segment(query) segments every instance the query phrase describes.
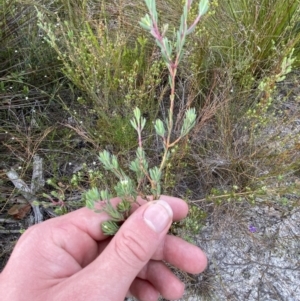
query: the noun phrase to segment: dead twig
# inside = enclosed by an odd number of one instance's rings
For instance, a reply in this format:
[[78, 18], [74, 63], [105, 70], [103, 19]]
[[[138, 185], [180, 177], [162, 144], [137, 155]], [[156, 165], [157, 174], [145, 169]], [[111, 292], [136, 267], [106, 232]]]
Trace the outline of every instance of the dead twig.
[[20, 191], [24, 198], [29, 202], [32, 207], [34, 212], [35, 222], [36, 224], [43, 221], [43, 216], [38, 205], [36, 205], [37, 199], [35, 195], [37, 190], [44, 186], [43, 172], [42, 165], [42, 158], [36, 155], [32, 158], [34, 159], [33, 166], [33, 172], [31, 184], [30, 188], [21, 178], [20, 180], [18, 173], [13, 169], [12, 169], [6, 173], [8, 177], [12, 182], [16, 188]]
[[1, 230], [0, 228], [0, 234], [21, 234], [21, 230], [23, 229], [15, 230]]
[[19, 221], [12, 219], [4, 218], [0, 218], [0, 223], [18, 223]]

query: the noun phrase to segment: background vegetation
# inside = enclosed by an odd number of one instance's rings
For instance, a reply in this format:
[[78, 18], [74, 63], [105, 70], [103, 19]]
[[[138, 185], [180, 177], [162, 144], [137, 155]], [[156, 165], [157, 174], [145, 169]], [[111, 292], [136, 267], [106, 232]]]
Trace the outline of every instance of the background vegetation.
[[[153, 40], [139, 27], [138, 22], [146, 11], [143, 1], [131, 0], [88, 0], [84, 1], [54, 0], [0, 0], [0, 200], [0, 218], [20, 218], [19, 211], [13, 206], [26, 203], [5, 174], [13, 167], [27, 184], [31, 182], [34, 154], [44, 158], [43, 173], [47, 182], [36, 194], [39, 204], [45, 208], [45, 218], [70, 211], [82, 206], [81, 195], [88, 187], [111, 188], [113, 181], [97, 160], [98, 152], [105, 149], [116, 155], [126, 170], [137, 146], [136, 134], [130, 124], [133, 108], [138, 105], [147, 121], [144, 137], [144, 146], [154, 166], [158, 163], [162, 146], [154, 131], [153, 123], [156, 118], [166, 119], [169, 99], [168, 74]], [[174, 226], [173, 233], [197, 234], [216, 206], [246, 202], [253, 204], [273, 202], [290, 210], [299, 205], [299, 171], [300, 165], [298, 72], [300, 53], [300, 2], [296, 0], [233, 0], [224, 1], [212, 0], [209, 11], [187, 42], [182, 63], [178, 70], [175, 112], [175, 132], [180, 130], [185, 111], [194, 106], [198, 115], [195, 129], [174, 151], [169, 159], [164, 177], [163, 193], [178, 196], [187, 200], [192, 206], [190, 217], [184, 223]], [[182, 0], [156, 1], [162, 23], [169, 23], [169, 30], [172, 35], [172, 25], [178, 23], [182, 10]], [[9, 239], [13, 241], [17, 238], [7, 236], [13, 230], [20, 231], [19, 223], [10, 230], [3, 223], [1, 239], [9, 245]], [[10, 249], [3, 245], [0, 253], [4, 265]], [[25, 217], [21, 215], [21, 228], [25, 229], [27, 224]]]

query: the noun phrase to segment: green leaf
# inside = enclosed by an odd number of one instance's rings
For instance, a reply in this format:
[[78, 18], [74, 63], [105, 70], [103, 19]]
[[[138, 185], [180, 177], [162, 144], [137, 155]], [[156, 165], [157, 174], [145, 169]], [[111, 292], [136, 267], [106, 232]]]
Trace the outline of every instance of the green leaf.
[[131, 119], [130, 122], [133, 128], [137, 131], [138, 130], [138, 126], [135, 119]]
[[145, 0], [146, 5], [149, 11], [151, 12], [153, 8], [153, 2], [156, 0]]
[[166, 32], [167, 33], [169, 25], [168, 24], [164, 24], [162, 28], [162, 34], [160, 35], [165, 36]]
[[147, 14], [142, 18], [141, 19], [140, 23], [139, 21], [140, 26], [146, 30], [150, 31], [152, 29], [153, 25], [152, 21], [149, 15]]
[[116, 222], [112, 221], [106, 221], [101, 224], [101, 229], [104, 235], [112, 236], [116, 234], [120, 227], [119, 226]]
[[55, 191], [51, 191], [50, 193], [53, 197], [58, 198], [59, 198], [59, 196], [57, 192]]
[[155, 129], [158, 136], [164, 137], [166, 129], [165, 131], [165, 128], [163, 122], [159, 119], [157, 119], [155, 125]]
[[116, 192], [118, 197], [125, 198], [131, 197], [135, 198], [136, 196], [136, 192], [135, 190], [133, 181], [129, 178], [128, 177], [124, 177], [124, 178], [120, 180], [114, 188]]
[[181, 49], [181, 35], [180, 31], [177, 31], [176, 34], [177, 39], [176, 40], [176, 51], [178, 54], [180, 47]]
[[151, 191], [154, 196], [157, 197], [161, 194], [161, 186], [160, 182], [162, 173], [158, 167], [155, 167], [151, 169], [150, 168], [149, 172], [152, 182], [153, 180]]
[[118, 170], [119, 168], [119, 166], [117, 158], [115, 155], [112, 155], [111, 158], [111, 163], [114, 169]]
[[120, 213], [125, 214], [127, 215], [131, 209], [132, 205], [133, 204], [129, 201], [123, 200], [117, 205], [117, 209]]
[[94, 201], [93, 201], [90, 199], [86, 199], [85, 202], [87, 208], [93, 210], [94, 208]]
[[191, 108], [186, 111], [184, 120], [183, 125], [181, 129], [181, 133], [180, 136], [182, 137], [188, 134], [193, 127], [195, 126], [196, 118], [196, 113], [195, 108]]
[[209, 0], [201, 0], [199, 3], [199, 15], [202, 16], [208, 11], [209, 7]]
[[110, 199], [111, 197], [111, 196], [107, 190], [101, 190], [100, 193], [100, 200], [102, 201], [106, 201]]
[[110, 216], [111, 220], [118, 222], [118, 221], [122, 221], [124, 220], [124, 216], [111, 204], [110, 199], [107, 199], [104, 203], [102, 209], [105, 212]]
[[172, 78], [169, 74], [168, 79], [170, 87], [172, 87]]
[[141, 112], [139, 108], [137, 107], [136, 107], [133, 112], [134, 114], [134, 116], [137, 122], [139, 122], [139, 121], [141, 117]]
[[158, 167], [155, 167], [151, 169], [150, 168], [149, 172], [151, 179], [156, 182], [160, 182], [161, 176], [161, 172]]
[[88, 190], [83, 194], [82, 198], [85, 202], [86, 203], [86, 207], [90, 209], [94, 209], [94, 203], [102, 199], [101, 198], [101, 197], [98, 189], [94, 187]]
[[135, 160], [131, 162], [129, 167], [132, 171], [137, 172], [139, 171], [139, 160], [136, 158]]
[[153, 17], [154, 21], [157, 23], [157, 19], [158, 19], [157, 15], [156, 4], [156, 0], [145, 0], [146, 5], [149, 11]]
[[112, 168], [110, 156], [110, 153], [107, 151], [105, 150], [99, 153], [99, 158], [98, 156], [99, 161], [103, 164], [105, 169], [109, 169], [108, 170]]
[[143, 149], [144, 148], [138, 147], [137, 151], [136, 152], [136, 159], [130, 163], [130, 169], [136, 173], [138, 183], [144, 176], [146, 172], [147, 174], [148, 168], [148, 163], [146, 159], [145, 153]]
[[163, 40], [163, 44], [165, 45], [166, 53], [169, 58], [172, 56], [172, 47], [171, 43], [167, 37], [164, 37]]
[[139, 168], [142, 173], [143, 173], [147, 172], [148, 168], [148, 163], [146, 159], [146, 155], [142, 147], [138, 147], [137, 152], [136, 150], [136, 155], [139, 162]]
[[131, 124], [136, 131], [142, 131], [146, 123], [146, 119], [142, 117], [141, 118], [141, 113], [140, 109], [136, 107], [133, 112], [134, 114], [134, 118], [130, 120]]
[[146, 123], [146, 119], [142, 117], [141, 120], [141, 132], [144, 128]]

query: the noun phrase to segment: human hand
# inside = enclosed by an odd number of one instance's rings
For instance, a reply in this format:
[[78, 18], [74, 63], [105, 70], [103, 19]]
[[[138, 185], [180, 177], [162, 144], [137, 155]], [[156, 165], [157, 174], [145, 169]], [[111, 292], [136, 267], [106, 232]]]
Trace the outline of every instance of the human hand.
[[[86, 300], [90, 301], [97, 300], [123, 301], [126, 295], [131, 294], [139, 299], [148, 301], [157, 300], [160, 294], [167, 299], [177, 299], [182, 296], [184, 289], [183, 283], [175, 277], [162, 261], [168, 262], [182, 270], [191, 273], [201, 273], [208, 263], [205, 254], [198, 248], [177, 237], [166, 235], [172, 222], [184, 218], [188, 212], [188, 208], [185, 202], [174, 197], [162, 196], [163, 201], [149, 202], [139, 207], [124, 223], [116, 235], [112, 238], [105, 237], [101, 230], [100, 223], [110, 218], [104, 213], [96, 213], [86, 208], [81, 209], [57, 218], [52, 219], [29, 228], [20, 238], [6, 266], [0, 276], [0, 293], [2, 301], [33, 301], [64, 300], [81, 301]], [[113, 198], [112, 203], [116, 204], [121, 200]]]

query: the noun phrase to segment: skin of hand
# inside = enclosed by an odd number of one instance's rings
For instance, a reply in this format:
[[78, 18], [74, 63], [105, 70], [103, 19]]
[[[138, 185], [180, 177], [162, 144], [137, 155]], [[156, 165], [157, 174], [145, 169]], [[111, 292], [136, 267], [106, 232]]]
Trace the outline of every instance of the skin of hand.
[[[168, 230], [172, 222], [183, 219], [188, 214], [188, 207], [185, 202], [177, 198], [166, 196], [161, 196], [161, 200], [148, 202], [138, 207], [124, 223], [116, 235], [112, 239], [102, 234], [100, 223], [110, 218], [104, 213], [96, 213], [86, 208], [83, 208], [60, 217], [54, 218], [29, 228], [20, 238], [6, 266], [0, 276], [0, 293], [2, 301], [41, 301], [70, 301], [98, 300], [123, 301], [126, 296], [133, 295], [139, 300], [152, 301], [157, 300], [160, 294], [165, 298], [170, 300], [180, 298], [184, 291], [184, 285], [166, 266], [163, 261], [168, 262], [182, 270], [194, 274], [202, 272], [206, 268], [207, 262], [205, 254], [197, 247], [186, 242], [178, 237], [167, 235]], [[115, 206], [120, 200], [116, 198], [111, 201]]]

